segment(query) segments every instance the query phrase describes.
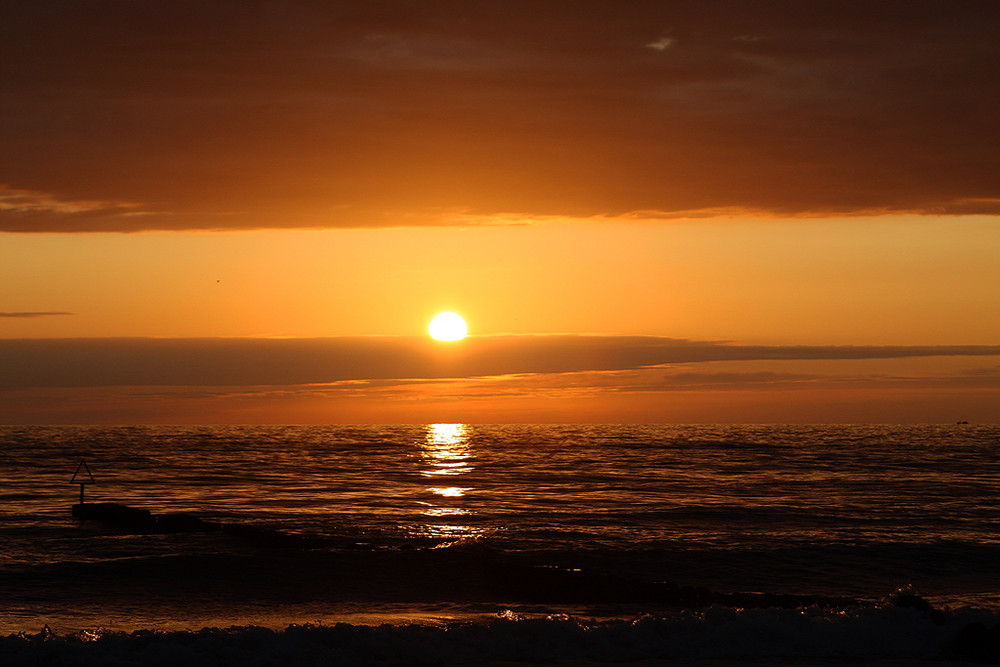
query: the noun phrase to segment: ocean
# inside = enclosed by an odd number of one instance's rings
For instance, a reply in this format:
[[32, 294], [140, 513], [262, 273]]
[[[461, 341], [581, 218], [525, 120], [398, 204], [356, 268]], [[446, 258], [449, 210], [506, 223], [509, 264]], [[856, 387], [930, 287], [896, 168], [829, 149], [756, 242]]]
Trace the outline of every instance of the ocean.
[[[1000, 426], [488, 425], [434, 424], [406, 426], [238, 426], [0, 427], [0, 665], [43, 664], [643, 664], [908, 664], [1000, 660]], [[115, 503], [150, 512], [142, 521], [79, 520], [71, 513], [81, 494], [82, 478], [85, 506]]]

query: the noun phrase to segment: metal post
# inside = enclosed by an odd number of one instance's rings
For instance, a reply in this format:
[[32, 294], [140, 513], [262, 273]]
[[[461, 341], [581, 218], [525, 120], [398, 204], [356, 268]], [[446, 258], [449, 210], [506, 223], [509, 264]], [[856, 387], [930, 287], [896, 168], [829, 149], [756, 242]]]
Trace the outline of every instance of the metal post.
[[80, 505], [84, 504], [84, 497], [85, 485], [88, 483], [94, 483], [95, 481], [85, 461], [82, 458], [70, 482], [71, 483], [80, 483]]

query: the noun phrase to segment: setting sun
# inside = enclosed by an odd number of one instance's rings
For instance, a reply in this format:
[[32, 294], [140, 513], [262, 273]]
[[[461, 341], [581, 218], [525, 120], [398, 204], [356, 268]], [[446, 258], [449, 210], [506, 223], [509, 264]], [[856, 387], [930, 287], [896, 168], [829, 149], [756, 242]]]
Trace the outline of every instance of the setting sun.
[[453, 312], [442, 312], [434, 317], [430, 323], [428, 330], [429, 335], [436, 340], [445, 341], [453, 341], [463, 339], [467, 334], [467, 326], [462, 317]]
[[993, 664], [1000, 667], [1000, 567], [1000, 370], [1000, 130], [1000, 0], [447, 2], [311, 0], [89, 2], [0, 0], [0, 521], [0, 664], [180, 663], [327, 663], [462, 664]]

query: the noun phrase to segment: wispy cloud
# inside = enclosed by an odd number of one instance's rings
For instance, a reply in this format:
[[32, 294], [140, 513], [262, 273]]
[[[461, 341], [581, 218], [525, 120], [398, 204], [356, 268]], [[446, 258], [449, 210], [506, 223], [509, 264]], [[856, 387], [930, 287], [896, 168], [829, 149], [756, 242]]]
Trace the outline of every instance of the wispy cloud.
[[148, 211], [143, 205], [134, 202], [105, 200], [68, 198], [41, 191], [15, 188], [8, 185], [0, 184], [0, 231], [19, 232], [36, 232], [59, 231], [67, 232], [94, 231], [134, 231], [149, 229], [165, 228], [164, 219], [170, 217]]
[[35, 318], [53, 316], [59, 316], [74, 315], [75, 313], [64, 311], [28, 311], [26, 312], [0, 312], [0, 318]]
[[656, 40], [645, 45], [648, 48], [658, 51], [664, 51], [674, 44], [675, 39], [665, 36], [663, 36]]
[[83, 214], [105, 213], [126, 214], [133, 214], [140, 212], [141, 208], [139, 204], [128, 202], [118, 202], [65, 199], [49, 193], [37, 191], [13, 188], [8, 185], [0, 184], [0, 211], [19, 213]]

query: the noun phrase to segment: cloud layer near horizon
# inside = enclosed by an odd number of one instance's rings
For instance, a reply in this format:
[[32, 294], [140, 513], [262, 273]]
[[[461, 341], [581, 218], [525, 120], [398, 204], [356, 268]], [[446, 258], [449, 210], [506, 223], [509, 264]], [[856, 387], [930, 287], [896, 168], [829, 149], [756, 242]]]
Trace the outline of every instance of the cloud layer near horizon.
[[426, 423], [448, 421], [483, 423], [518, 422], [837, 423], [994, 422], [1000, 389], [1000, 346], [850, 347], [766, 347], [642, 337], [524, 336], [468, 339], [456, 347], [410, 338], [296, 339], [124, 339], [0, 340], [0, 424], [195, 423]]
[[979, 1], [755, 2], [736, 0], [665, 2], [295, 2], [225, 3], [101, 0], [85, 3], [60, 1], [4, 4], [0, 10], [0, 140], [6, 156], [0, 167], [0, 231], [68, 231], [450, 224], [524, 217], [667, 217], [756, 212], [773, 215], [833, 215], [881, 212], [1000, 213], [1000, 135], [996, 131], [996, 91], [1000, 85], [1000, 4]]
[[249, 338], [181, 339], [136, 338], [120, 339], [0, 339], [0, 391], [48, 387], [171, 386], [282, 386], [337, 383], [346, 381], [421, 380], [491, 377], [509, 375], [572, 373], [596, 371], [625, 371], [668, 364], [688, 364], [720, 361], [839, 360], [898, 359], [937, 356], [1000, 356], [1000, 346], [756, 346], [650, 337], [552, 335], [471, 337], [458, 344], [439, 344], [422, 337], [370, 337], [314, 339], [257, 339]]
[[54, 316], [74, 315], [73, 313], [64, 311], [25, 311], [23, 312], [0, 312], [0, 318], [5, 318], [26, 319]]

